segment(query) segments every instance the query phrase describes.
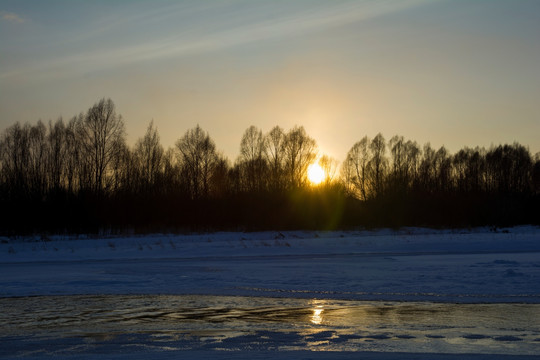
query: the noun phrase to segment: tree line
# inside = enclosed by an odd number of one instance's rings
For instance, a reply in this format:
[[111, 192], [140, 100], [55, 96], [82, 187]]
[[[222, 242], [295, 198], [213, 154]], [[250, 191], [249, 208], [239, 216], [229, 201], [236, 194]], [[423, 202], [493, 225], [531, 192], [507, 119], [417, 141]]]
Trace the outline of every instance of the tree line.
[[[209, 134], [198, 125], [182, 135], [170, 149], [163, 149], [156, 126], [151, 121], [144, 135], [132, 146], [127, 145], [124, 121], [111, 99], [101, 99], [86, 111], [66, 122], [62, 119], [32, 125], [17, 123], [7, 128], [0, 136], [0, 172], [1, 232], [16, 233], [39, 231], [66, 232], [123, 231], [171, 231], [224, 229], [233, 230], [307, 228], [329, 229], [338, 227], [424, 225], [433, 226], [465, 226], [494, 224], [539, 223], [540, 154], [533, 156], [527, 148], [517, 143], [483, 148], [465, 148], [452, 155], [446, 148], [433, 149], [429, 143], [421, 147], [415, 142], [396, 135], [387, 141], [380, 133], [372, 139], [365, 137], [352, 146], [341, 165], [335, 159], [319, 154], [315, 140], [308, 135], [303, 127], [296, 126], [288, 131], [276, 126], [266, 133], [254, 126], [249, 127], [242, 136], [238, 158], [232, 163], [219, 151]], [[313, 186], [307, 177], [307, 167], [317, 161], [327, 175], [322, 185]]]

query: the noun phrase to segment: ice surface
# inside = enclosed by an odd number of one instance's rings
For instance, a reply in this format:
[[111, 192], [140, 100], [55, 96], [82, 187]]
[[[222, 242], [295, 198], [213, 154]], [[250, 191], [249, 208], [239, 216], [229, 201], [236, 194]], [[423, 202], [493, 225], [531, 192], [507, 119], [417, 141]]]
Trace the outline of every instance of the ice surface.
[[[286, 232], [179, 234], [161, 234], [115, 237], [64, 236], [0, 237], [0, 297], [95, 295], [134, 295], [149, 294], [239, 296], [292, 299], [315, 299], [331, 301], [383, 301], [473, 304], [486, 303], [540, 304], [540, 231], [538, 227], [529, 226], [498, 230], [484, 228], [460, 230], [413, 229], [335, 232]], [[181, 358], [238, 358], [328, 359], [351, 358], [376, 359], [410, 358], [419, 359], [526, 359], [525, 355], [477, 354], [461, 355], [387, 353], [380, 347], [374, 352], [335, 352], [325, 353], [294, 350], [276, 353], [263, 348], [253, 351], [229, 352], [235, 344], [230, 344], [220, 351], [184, 349]], [[519, 346], [524, 338], [521, 334], [465, 331], [454, 337], [457, 346], [474, 342], [489, 342], [507, 347]], [[130, 347], [119, 350], [114, 341], [102, 349], [107, 358], [128, 359], [151, 358], [178, 358], [178, 352], [155, 349]], [[435, 331], [421, 334], [410, 329], [390, 335], [384, 333], [372, 335], [374, 344], [383, 344], [388, 341], [447, 341], [448, 337]], [[83, 343], [73, 343], [74, 351], [54, 355], [60, 358], [101, 358], [100, 354], [85, 352]], [[312, 342], [326, 342], [329, 336], [336, 342], [355, 342], [354, 333], [335, 338], [334, 333], [321, 331], [307, 339]], [[24, 358], [47, 358], [44, 352], [29, 353]], [[13, 353], [3, 353], [0, 357], [9, 358]], [[527, 338], [535, 344], [534, 333]], [[60, 347], [65, 349], [66, 342], [60, 342]]]

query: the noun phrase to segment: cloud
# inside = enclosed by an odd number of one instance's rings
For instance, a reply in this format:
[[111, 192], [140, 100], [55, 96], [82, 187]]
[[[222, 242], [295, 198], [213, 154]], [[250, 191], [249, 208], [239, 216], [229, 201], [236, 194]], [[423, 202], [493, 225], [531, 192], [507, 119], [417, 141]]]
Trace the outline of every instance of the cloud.
[[17, 14], [5, 11], [0, 11], [0, 18], [3, 20], [14, 23], [23, 23], [24, 21], [24, 19], [18, 15]]
[[[380, 2], [364, 1], [358, 1], [339, 3], [330, 3], [326, 6], [317, 7], [297, 8], [291, 13], [283, 13], [264, 19], [256, 17], [241, 17], [229, 16], [225, 22], [222, 17], [211, 18], [214, 22], [212, 27], [207, 26], [199, 27], [195, 30], [184, 28], [167, 37], [153, 38], [135, 45], [128, 45], [96, 52], [75, 54], [75, 56], [64, 58], [65, 63], [79, 63], [84, 62], [94, 65], [113, 66], [133, 62], [214, 52], [237, 46], [308, 33], [312, 31], [333, 27], [366, 20], [394, 12], [421, 5], [433, 0], [389, 0]], [[170, 9], [168, 15], [174, 16], [176, 10]], [[156, 16], [161, 19], [164, 14]]]
[[[39, 61], [0, 73], [0, 79], [37, 71], [49, 77], [65, 75], [69, 72], [84, 73], [134, 63], [204, 54], [230, 49], [234, 47], [301, 35], [315, 31], [367, 20], [390, 13], [421, 5], [435, 0], [388, 0], [376, 2], [369, 0], [357, 1], [331, 2], [306, 7], [307, 2], [278, 3], [274, 11], [268, 12], [270, 2], [245, 2], [246, 6], [240, 11], [239, 3], [226, 2], [211, 4], [200, 2], [187, 6], [183, 4], [150, 11], [143, 11], [139, 9], [131, 14], [120, 16], [118, 21], [115, 13], [114, 21], [107, 21], [94, 27], [98, 30], [73, 37], [81, 45], [74, 51], [52, 56], [48, 59], [41, 57]], [[148, 27], [148, 33], [144, 40], [134, 44], [130, 38], [124, 38], [114, 34], [121, 33], [134, 24]], [[102, 38], [113, 41], [116, 46], [96, 46]], [[21, 18], [16, 15], [3, 12], [2, 17], [8, 16], [13, 21]]]

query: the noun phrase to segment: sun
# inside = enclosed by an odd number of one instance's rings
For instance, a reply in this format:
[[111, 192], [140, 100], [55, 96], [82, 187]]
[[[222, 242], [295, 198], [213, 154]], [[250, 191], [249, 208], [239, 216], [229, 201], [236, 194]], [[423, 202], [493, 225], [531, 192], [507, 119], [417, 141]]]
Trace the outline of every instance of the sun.
[[325, 178], [325, 173], [321, 166], [317, 163], [313, 163], [308, 167], [307, 171], [307, 175], [308, 179], [313, 185], [317, 185], [321, 183]]

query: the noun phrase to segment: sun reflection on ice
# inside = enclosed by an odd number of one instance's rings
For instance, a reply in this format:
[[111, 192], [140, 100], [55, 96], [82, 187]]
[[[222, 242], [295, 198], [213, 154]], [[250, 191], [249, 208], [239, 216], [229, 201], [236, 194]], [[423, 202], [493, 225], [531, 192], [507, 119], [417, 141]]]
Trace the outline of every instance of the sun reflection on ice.
[[322, 305], [318, 305], [313, 309], [313, 313], [310, 319], [311, 323], [318, 325], [320, 325], [323, 321], [323, 315], [324, 309]]

